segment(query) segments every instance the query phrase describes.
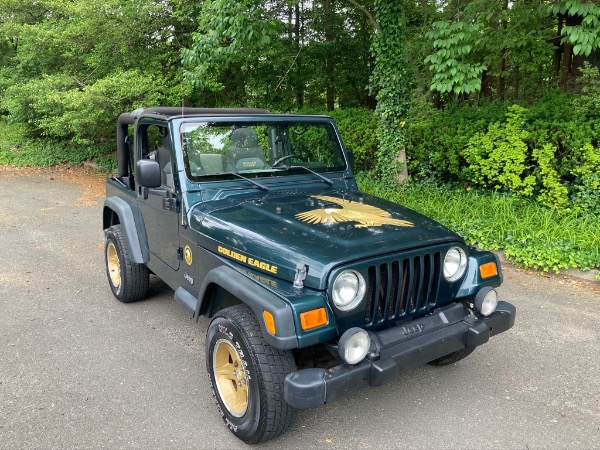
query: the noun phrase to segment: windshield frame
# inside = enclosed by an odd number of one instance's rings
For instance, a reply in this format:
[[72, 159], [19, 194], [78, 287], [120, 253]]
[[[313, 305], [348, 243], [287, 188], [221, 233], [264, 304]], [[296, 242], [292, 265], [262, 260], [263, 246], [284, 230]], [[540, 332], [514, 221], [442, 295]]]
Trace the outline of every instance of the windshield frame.
[[[222, 172], [207, 174], [194, 174], [191, 170], [187, 145], [184, 141], [187, 131], [194, 127], [209, 124], [217, 126], [223, 125], [230, 128], [236, 125], [240, 127], [249, 126], [264, 126], [284, 129], [291, 125], [314, 125], [326, 131], [328, 140], [332, 146], [332, 154], [331, 158], [336, 159], [335, 164], [330, 166], [317, 162], [318, 166], [311, 166], [308, 170], [324, 174], [347, 173], [350, 169], [347, 153], [333, 119], [327, 116], [299, 115], [275, 115], [262, 114], [249, 116], [234, 116], [186, 117], [179, 119], [175, 125], [179, 131], [179, 141], [183, 163], [183, 171], [188, 181], [193, 184], [220, 182], [231, 182], [239, 179], [235, 173], [239, 173], [248, 178], [257, 178], [265, 180], [290, 177], [307, 176], [292, 166], [302, 166], [302, 163], [292, 162], [273, 167], [267, 164], [257, 170], [228, 170], [224, 167]], [[273, 143], [269, 140], [269, 146], [266, 151], [275, 154], [272, 147]]]

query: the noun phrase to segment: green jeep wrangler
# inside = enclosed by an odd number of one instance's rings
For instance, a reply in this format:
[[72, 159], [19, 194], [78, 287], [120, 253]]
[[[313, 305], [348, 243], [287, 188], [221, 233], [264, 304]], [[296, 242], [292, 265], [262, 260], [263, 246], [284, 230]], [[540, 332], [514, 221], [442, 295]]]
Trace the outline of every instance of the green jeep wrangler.
[[323, 116], [273, 114], [261, 109], [213, 109], [153, 107], [122, 114], [117, 123], [118, 175], [107, 180], [103, 216], [107, 277], [114, 296], [123, 303], [139, 300], [147, 295], [150, 272], [174, 289], [174, 298], [196, 322], [201, 316], [212, 318], [206, 336], [206, 364], [218, 410], [231, 432], [247, 443], [259, 443], [276, 437], [289, 429], [298, 408], [317, 407], [367, 386], [383, 386], [405, 371], [421, 364], [445, 365], [461, 360], [493, 336], [514, 326], [515, 306], [499, 300], [495, 288], [502, 283], [501, 268], [495, 254], [468, 247], [461, 237], [437, 223], [405, 207], [359, 192], [352, 170], [352, 155], [343, 145], [333, 119]]

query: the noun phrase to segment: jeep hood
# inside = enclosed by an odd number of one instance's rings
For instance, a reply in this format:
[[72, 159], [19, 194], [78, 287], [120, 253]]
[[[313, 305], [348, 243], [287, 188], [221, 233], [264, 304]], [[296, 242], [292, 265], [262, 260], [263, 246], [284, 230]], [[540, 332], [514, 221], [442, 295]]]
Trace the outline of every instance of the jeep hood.
[[262, 196], [236, 195], [197, 204], [191, 211], [190, 227], [200, 233], [199, 245], [230, 260], [274, 277], [294, 281], [297, 264], [305, 264], [309, 269], [305, 284], [308, 288], [322, 289], [326, 288], [327, 274], [336, 266], [373, 256], [447, 242], [463, 242], [460, 237], [438, 223], [405, 207], [369, 195], [356, 192], [328, 191], [317, 193], [295, 191], [272, 192]]

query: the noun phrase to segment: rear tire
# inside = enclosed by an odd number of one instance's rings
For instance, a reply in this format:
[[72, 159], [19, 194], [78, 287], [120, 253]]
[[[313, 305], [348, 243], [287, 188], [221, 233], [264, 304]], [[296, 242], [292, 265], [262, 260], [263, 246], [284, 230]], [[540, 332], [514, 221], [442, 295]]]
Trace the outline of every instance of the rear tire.
[[474, 351], [476, 347], [466, 347], [462, 349], [454, 352], [432, 361], [429, 364], [436, 366], [442, 366], [452, 364], [457, 362], [467, 357]]
[[122, 231], [121, 224], [110, 227], [106, 232], [105, 255], [105, 261], [108, 280], [114, 296], [123, 303], [127, 303], [143, 299], [147, 294], [149, 287], [149, 269], [143, 264], [137, 264], [131, 261], [128, 248]]
[[296, 410], [284, 401], [284, 381], [287, 374], [297, 370], [296, 363], [291, 352], [274, 348], [265, 341], [259, 323], [251, 310], [245, 305], [236, 305], [219, 312], [208, 328], [206, 343], [206, 361], [215, 401], [224, 422], [236, 437], [249, 444], [255, 444], [272, 439], [286, 432], [294, 421]]

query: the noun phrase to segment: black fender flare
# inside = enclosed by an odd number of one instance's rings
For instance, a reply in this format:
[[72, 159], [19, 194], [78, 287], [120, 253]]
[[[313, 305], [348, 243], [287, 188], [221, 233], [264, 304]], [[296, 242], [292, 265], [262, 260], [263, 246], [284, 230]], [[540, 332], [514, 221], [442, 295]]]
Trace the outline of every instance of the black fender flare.
[[[297, 339], [293, 313], [291, 306], [280, 297], [228, 266], [223, 265], [210, 270], [205, 276], [199, 291], [198, 300], [194, 314], [195, 319], [199, 318], [206, 292], [210, 284], [215, 284], [226, 290], [252, 309], [260, 325], [265, 340], [272, 346], [279, 349], [286, 350], [297, 348]], [[267, 330], [263, 313], [265, 309], [273, 315], [276, 328], [276, 335], [273, 335]]]
[[150, 258], [147, 241], [145, 226], [140, 210], [136, 205], [131, 203], [120, 197], [113, 196], [104, 200], [103, 221], [103, 226], [105, 230], [112, 224], [107, 223], [107, 213], [110, 209], [118, 216], [131, 257], [133, 261], [138, 264], [144, 264], [148, 262]]

